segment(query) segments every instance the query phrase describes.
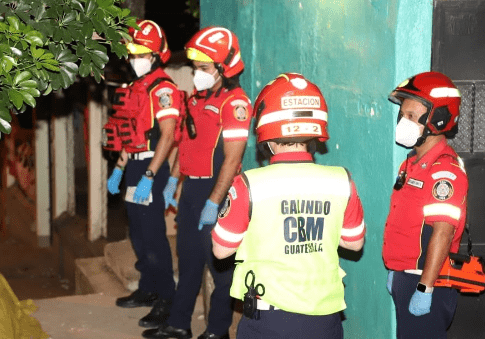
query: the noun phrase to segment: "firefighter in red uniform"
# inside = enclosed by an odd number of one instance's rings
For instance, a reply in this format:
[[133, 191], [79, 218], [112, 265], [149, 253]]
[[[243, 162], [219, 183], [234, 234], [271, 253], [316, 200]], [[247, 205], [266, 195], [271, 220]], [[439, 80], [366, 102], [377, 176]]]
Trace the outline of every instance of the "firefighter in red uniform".
[[217, 219], [219, 207], [240, 167], [248, 136], [252, 111], [250, 101], [239, 84], [239, 76], [244, 68], [237, 37], [234, 33], [224, 27], [208, 27], [197, 32], [186, 45], [187, 57], [193, 62], [195, 91], [188, 101], [188, 113], [176, 160], [169, 183], [164, 191], [166, 204], [175, 204], [173, 197], [180, 172], [185, 176], [179, 201], [177, 219], [177, 248], [179, 259], [179, 281], [167, 324], [155, 330], [146, 330], [142, 335], [147, 338], [192, 338], [190, 326], [196, 299], [200, 289], [205, 264], [207, 264], [214, 279], [215, 288], [211, 296], [211, 308], [209, 313], [207, 329], [198, 339], [206, 339], [229, 338], [228, 331], [232, 321], [232, 300], [229, 294], [233, 271], [233, 260], [217, 261], [212, 254], [210, 232]]
[[[345, 168], [334, 166], [323, 166], [314, 164], [312, 153], [317, 139], [322, 142], [328, 139], [327, 126], [327, 109], [325, 100], [318, 87], [299, 74], [287, 73], [279, 76], [262, 90], [255, 102], [257, 142], [259, 146], [266, 145], [273, 155], [268, 166], [247, 171], [236, 177], [212, 234], [214, 255], [219, 258], [224, 258], [236, 252], [236, 268], [230, 294], [235, 298], [244, 300], [244, 316], [239, 323], [237, 338], [343, 338], [343, 331], [339, 312], [345, 308], [344, 290], [337, 252], [338, 245], [358, 252], [364, 244], [365, 226], [362, 206], [354, 184]], [[257, 295], [255, 309], [246, 306], [253, 304], [243, 297], [252, 281]]]
[[401, 165], [391, 198], [390, 210], [385, 227], [382, 253], [385, 266], [389, 269], [387, 287], [393, 298], [396, 308], [398, 338], [446, 338], [446, 331], [451, 323], [457, 303], [457, 290], [445, 287], [432, 287], [449, 252], [457, 252], [465, 224], [468, 182], [462, 161], [448, 144], [446, 138], [456, 133], [461, 99], [459, 91], [449, 78], [439, 72], [424, 72], [411, 77], [398, 86], [390, 95], [389, 99], [400, 106], [398, 122], [396, 129], [396, 142], [408, 148], [414, 148]]
[[116, 111], [105, 126], [104, 131], [106, 137], [104, 149], [121, 152], [115, 168], [108, 181], [108, 189], [111, 194], [119, 194], [119, 184], [125, 171], [126, 194], [125, 198], [129, 221], [129, 234], [137, 259], [135, 266], [140, 273], [139, 288], [130, 295], [116, 299], [116, 305], [127, 308], [145, 306], [153, 306], [152, 312], [140, 320], [139, 325], [146, 327], [156, 327], [165, 320], [175, 289], [170, 247], [166, 235], [163, 190], [170, 175], [170, 171], [167, 159], [174, 140], [174, 131], [182, 103], [182, 95], [168, 75], [164, 71], [161, 66], [167, 62], [171, 55], [163, 30], [152, 20], [137, 21], [140, 30], [129, 29], [133, 40], [127, 44], [130, 63], [138, 78], [129, 86], [116, 89], [113, 105]]

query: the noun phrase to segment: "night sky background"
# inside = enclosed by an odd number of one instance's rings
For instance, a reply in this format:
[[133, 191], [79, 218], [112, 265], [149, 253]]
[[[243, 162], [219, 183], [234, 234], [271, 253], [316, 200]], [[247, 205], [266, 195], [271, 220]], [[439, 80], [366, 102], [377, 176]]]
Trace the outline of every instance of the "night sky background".
[[183, 51], [184, 44], [199, 30], [199, 19], [193, 17], [191, 13], [188, 12], [188, 7], [185, 0], [171, 0], [162, 2], [158, 0], [146, 0], [145, 13], [145, 19], [149, 19], [154, 21], [162, 27], [167, 36], [167, 40], [172, 53], [180, 51]]

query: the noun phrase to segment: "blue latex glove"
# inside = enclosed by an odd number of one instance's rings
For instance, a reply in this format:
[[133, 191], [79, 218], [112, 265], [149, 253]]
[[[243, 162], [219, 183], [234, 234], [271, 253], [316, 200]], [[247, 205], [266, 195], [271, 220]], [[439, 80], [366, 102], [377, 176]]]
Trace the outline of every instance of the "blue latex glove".
[[165, 208], [166, 210], [169, 206], [170, 205], [174, 205], [172, 206], [177, 207], [177, 202], [174, 198], [175, 192], [177, 188], [178, 178], [177, 178], [170, 176], [166, 185], [163, 191], [163, 194], [165, 202]]
[[120, 168], [116, 167], [115, 167], [111, 175], [108, 180], [107, 185], [108, 190], [112, 195], [119, 193], [119, 186], [122, 178], [123, 172]]
[[389, 270], [388, 274], [387, 283], [387, 289], [390, 295], [391, 293], [392, 295], [392, 285], [394, 272], [393, 270]]
[[430, 309], [432, 301], [432, 292], [430, 293], [424, 293], [419, 291], [415, 291], [412, 297], [409, 305], [409, 309], [410, 313], [416, 316], [419, 316], [424, 315], [430, 312]]
[[139, 182], [137, 186], [133, 197], [133, 202], [138, 203], [143, 202], [148, 199], [152, 188], [153, 183], [153, 179], [150, 179], [144, 175], [143, 175]]
[[214, 203], [209, 198], [206, 202], [204, 207], [202, 211], [198, 227], [199, 231], [202, 230], [203, 226], [207, 224], [211, 224], [211, 225], [216, 223], [218, 214], [218, 204]]

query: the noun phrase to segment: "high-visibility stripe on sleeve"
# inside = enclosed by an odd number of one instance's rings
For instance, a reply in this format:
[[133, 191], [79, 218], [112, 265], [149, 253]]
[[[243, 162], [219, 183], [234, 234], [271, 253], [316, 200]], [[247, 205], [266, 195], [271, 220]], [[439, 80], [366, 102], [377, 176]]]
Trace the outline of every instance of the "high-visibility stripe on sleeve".
[[214, 231], [218, 237], [225, 241], [232, 243], [237, 243], [241, 242], [243, 238], [245, 233], [233, 233], [226, 230], [221, 226], [217, 222], [214, 228]]
[[161, 110], [156, 113], [156, 118], [159, 119], [169, 116], [179, 116], [179, 110], [175, 108], [166, 108], [168, 109]]
[[458, 207], [448, 204], [442, 203], [438, 203], [440, 204], [433, 204], [424, 206], [423, 211], [425, 217], [432, 216], [442, 215], [443, 216], [447, 216], [453, 219], [458, 220], [459, 220], [461, 215], [461, 211]]
[[233, 138], [248, 137], [249, 133], [250, 132], [246, 129], [235, 129], [231, 130], [223, 130], [223, 138]]
[[348, 229], [346, 228], [342, 228], [341, 235], [343, 237], [348, 237], [346, 238], [354, 237], [358, 236], [364, 232], [365, 228], [365, 223], [363, 219], [362, 222], [358, 227]]

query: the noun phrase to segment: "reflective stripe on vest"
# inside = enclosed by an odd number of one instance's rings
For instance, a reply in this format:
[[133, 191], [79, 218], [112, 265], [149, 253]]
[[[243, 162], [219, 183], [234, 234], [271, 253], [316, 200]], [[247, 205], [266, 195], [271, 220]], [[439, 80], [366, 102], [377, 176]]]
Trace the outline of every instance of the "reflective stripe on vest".
[[280, 163], [244, 172], [247, 179], [252, 207], [250, 223], [236, 255], [236, 261], [243, 261], [236, 266], [230, 295], [238, 299], [242, 299], [247, 290], [245, 283], [246, 272], [253, 270], [255, 274], [255, 284], [263, 284], [265, 288], [264, 301], [285, 311], [310, 315], [320, 315], [331, 314], [345, 309], [343, 279], [345, 273], [339, 266], [339, 260], [337, 252], [345, 212], [351, 190], [348, 174], [344, 168], [325, 166], [309, 163], [298, 163], [288, 164]]

